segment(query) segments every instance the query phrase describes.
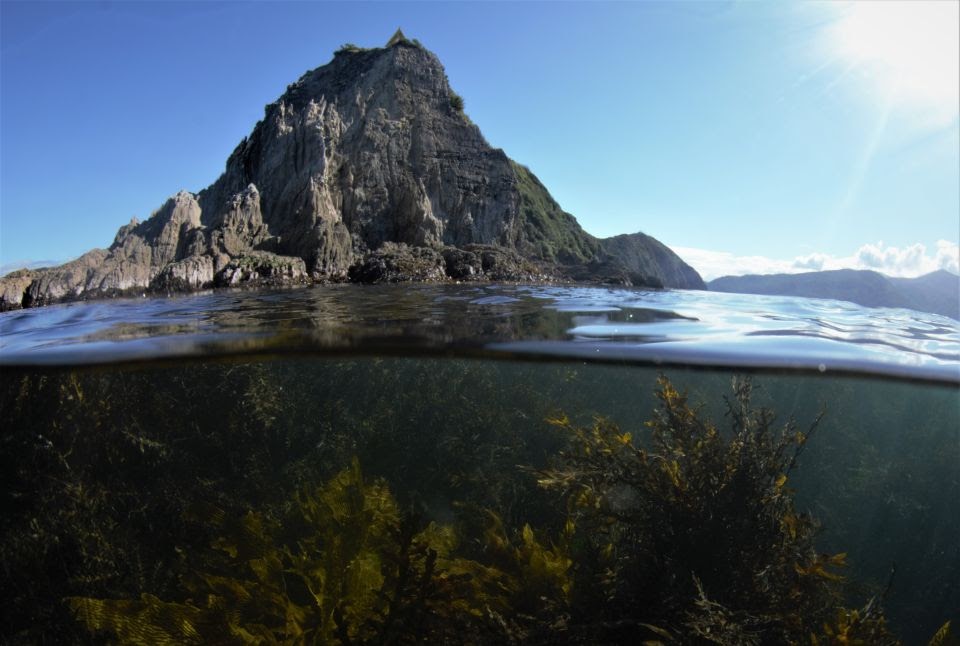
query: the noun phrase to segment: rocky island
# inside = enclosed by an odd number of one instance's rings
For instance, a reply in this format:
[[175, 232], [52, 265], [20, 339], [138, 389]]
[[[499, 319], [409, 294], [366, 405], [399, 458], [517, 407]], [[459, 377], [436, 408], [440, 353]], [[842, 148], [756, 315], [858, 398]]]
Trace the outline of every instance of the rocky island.
[[374, 282], [472, 280], [541, 282], [568, 281], [704, 289], [702, 278], [666, 246], [642, 233], [598, 239], [584, 231], [573, 216], [562, 209], [532, 172], [489, 144], [463, 110], [463, 100], [451, 88], [440, 60], [415, 40], [408, 40], [399, 30], [385, 47], [368, 49], [347, 45], [340, 48], [329, 63], [306, 73], [265, 109], [264, 117], [230, 155], [224, 172], [213, 184], [196, 194], [180, 190], [143, 223], [135, 219], [120, 228], [110, 248], [93, 250], [61, 266], [37, 270], [20, 270], [0, 278], [0, 309], [38, 306], [62, 301], [146, 292], [163, 293], [229, 286], [335, 281]]

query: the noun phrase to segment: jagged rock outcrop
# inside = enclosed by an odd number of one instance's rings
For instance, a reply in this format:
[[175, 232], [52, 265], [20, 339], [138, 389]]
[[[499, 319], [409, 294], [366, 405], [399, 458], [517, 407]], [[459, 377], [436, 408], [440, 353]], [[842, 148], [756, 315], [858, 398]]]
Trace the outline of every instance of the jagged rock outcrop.
[[[80, 296], [83, 292], [100, 288], [105, 282], [103, 271], [109, 253], [102, 249], [94, 249], [74, 260], [59, 266], [34, 272], [35, 277], [21, 295], [21, 305], [25, 307], [43, 305]], [[0, 282], [5, 284], [7, 280], [5, 276]], [[14, 301], [7, 305], [17, 305]]]
[[306, 281], [308, 275], [304, 261], [300, 258], [288, 256], [283, 256], [264, 251], [249, 251], [231, 259], [224, 268], [216, 274], [216, 284], [223, 286], [230, 286], [255, 282], [261, 284], [286, 283]]
[[21, 303], [25, 293], [38, 276], [37, 272], [27, 269], [20, 269], [7, 274], [0, 279], [0, 304], [7, 303], [15, 303], [18, 307]]
[[[120, 229], [110, 249], [95, 251], [61, 267], [38, 271], [24, 288], [26, 275], [0, 279], [0, 308], [138, 290], [164, 291], [291, 280], [409, 280], [473, 279], [514, 280], [576, 279], [703, 289], [699, 276], [666, 248], [645, 235], [628, 244], [591, 237], [554, 200], [530, 170], [510, 160], [502, 150], [492, 148], [463, 111], [463, 101], [451, 89], [440, 61], [430, 51], [398, 34], [382, 49], [341, 48], [329, 64], [308, 72], [265, 109], [264, 117], [230, 155], [224, 173], [209, 187], [196, 194], [180, 191], [144, 222], [133, 221]], [[272, 260], [251, 270], [251, 259], [272, 253]]]
[[160, 292], [175, 292], [197, 290], [212, 285], [215, 277], [214, 268], [214, 259], [208, 255], [193, 255], [187, 258], [170, 263], [163, 267], [150, 284], [152, 290]]

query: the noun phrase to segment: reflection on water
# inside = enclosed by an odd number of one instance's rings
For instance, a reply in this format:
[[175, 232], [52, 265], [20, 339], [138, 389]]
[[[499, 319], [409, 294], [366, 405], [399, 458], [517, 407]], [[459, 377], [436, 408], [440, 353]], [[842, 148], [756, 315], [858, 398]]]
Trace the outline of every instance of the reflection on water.
[[867, 308], [834, 301], [682, 291], [657, 291], [576, 287], [383, 285], [379, 286], [325, 286], [269, 292], [221, 292], [164, 299], [137, 299], [63, 305], [0, 315], [0, 361], [8, 365], [68, 363], [77, 364], [242, 351], [294, 352], [418, 350], [557, 357], [578, 356], [660, 364], [786, 367], [811, 370], [874, 373], [960, 382], [960, 324], [951, 319], [907, 310]]

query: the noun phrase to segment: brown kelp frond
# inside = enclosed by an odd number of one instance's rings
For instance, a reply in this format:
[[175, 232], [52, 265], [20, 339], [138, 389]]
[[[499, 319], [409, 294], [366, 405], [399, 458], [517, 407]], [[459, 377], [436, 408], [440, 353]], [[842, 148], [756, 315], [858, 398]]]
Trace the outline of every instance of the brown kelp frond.
[[429, 525], [418, 532], [402, 520], [394, 500], [383, 481], [365, 482], [356, 461], [324, 486], [297, 494], [283, 523], [253, 511], [233, 519], [211, 506], [193, 509], [194, 518], [206, 521], [220, 536], [213, 541], [204, 567], [181, 577], [184, 597], [180, 602], [164, 602], [144, 593], [139, 601], [72, 598], [68, 601], [77, 618], [93, 632], [107, 632], [128, 643], [339, 643], [390, 642], [405, 634], [413, 635], [431, 611], [430, 605], [439, 587], [448, 583], [439, 574], [439, 562], [449, 556], [456, 542], [452, 529]]
[[102, 600], [86, 598], [69, 598], [69, 604], [77, 617], [93, 632], [106, 632], [116, 636], [122, 644], [156, 644], [160, 646], [175, 646], [181, 644], [203, 644], [202, 627], [205, 610], [188, 604], [166, 603], [149, 594], [143, 594], [139, 601], [115, 600]]
[[487, 558], [505, 579], [511, 608], [523, 607], [526, 612], [531, 612], [545, 601], [550, 602], [556, 611], [569, 602], [573, 585], [569, 573], [573, 563], [569, 551], [569, 540], [575, 530], [571, 520], [567, 525], [559, 540], [551, 544], [543, 544], [529, 524], [524, 525], [518, 536], [511, 538], [498, 515], [488, 510], [484, 540]]
[[951, 625], [951, 621], [947, 621], [941, 626], [933, 636], [928, 643], [928, 646], [957, 646], [960, 642], [960, 638], [952, 630]]
[[814, 646], [897, 646], [901, 642], [889, 632], [883, 612], [876, 598], [872, 598], [863, 609], [837, 609], [834, 618], [824, 622], [818, 636], [811, 633], [809, 642]]
[[165, 593], [142, 585], [140, 599], [120, 600], [74, 597], [67, 599], [74, 616], [91, 631], [131, 643], [340, 644], [484, 643], [795, 644], [896, 644], [886, 628], [881, 595], [859, 610], [845, 609], [841, 596], [846, 553], [825, 554], [815, 549], [818, 521], [796, 507], [790, 479], [817, 421], [802, 433], [792, 420], [776, 426], [774, 413], [751, 405], [751, 382], [737, 379], [727, 406], [728, 427], [720, 428], [665, 378], [659, 379], [658, 405], [646, 427], [630, 433], [604, 417], [581, 427], [560, 412], [547, 421], [560, 432], [550, 443], [564, 445], [549, 469], [522, 469], [535, 475], [540, 487], [514, 499], [562, 501], [544, 514], [517, 518], [518, 507], [458, 503], [457, 526], [426, 522], [401, 510], [384, 479], [365, 479], [357, 459], [323, 485], [303, 488], [282, 503], [237, 514], [209, 504], [192, 504], [187, 515], [201, 549], [178, 551], [180, 573]]
[[615, 612], [643, 608], [650, 623], [715, 633], [714, 623], [730, 624], [730, 642], [750, 643], [753, 634], [764, 634], [764, 640], [803, 640], [839, 606], [838, 582], [845, 555], [822, 555], [815, 552], [813, 540], [819, 526], [811, 516], [795, 509], [787, 478], [818, 420], [804, 434], [792, 420], [775, 430], [773, 412], [751, 407], [751, 381], [736, 378], [728, 408], [732, 430], [725, 434], [664, 377], [659, 378], [658, 406], [648, 424], [649, 437], [635, 437], [607, 419], [596, 419], [590, 427], [577, 427], [560, 414], [551, 422], [569, 436], [569, 445], [552, 468], [538, 473], [540, 486], [563, 494], [578, 528], [579, 555], [592, 554], [594, 577], [579, 587], [601, 591], [594, 612]]
[[459, 634], [462, 639], [466, 630], [483, 637], [481, 641], [493, 643], [552, 643], [567, 627], [573, 590], [573, 558], [570, 551], [570, 541], [575, 527], [569, 523], [555, 539], [548, 539], [543, 532], [534, 531], [528, 524], [515, 533], [507, 528], [498, 514], [489, 510], [482, 510], [483, 531], [476, 541], [480, 547], [480, 558], [476, 560], [459, 557], [449, 559], [442, 564], [442, 580], [454, 583], [444, 589], [456, 600], [454, 610], [461, 612], [458, 618], [446, 611], [448, 621], [452, 619], [461, 626]]
[[194, 554], [181, 579], [182, 599], [168, 603], [146, 593], [138, 600], [106, 600], [73, 596], [67, 600], [77, 619], [93, 632], [109, 634], [126, 643], [404, 644], [421, 642], [494, 643], [548, 639], [565, 626], [573, 586], [569, 542], [575, 528], [570, 523], [555, 540], [548, 540], [526, 524], [518, 533], [509, 531], [495, 512], [483, 512], [485, 526], [480, 541], [483, 563], [454, 555], [459, 540], [453, 527], [430, 523], [423, 527], [402, 514], [384, 481], [365, 481], [357, 460], [322, 486], [300, 491], [289, 501], [282, 521], [255, 510], [234, 518], [213, 505], [197, 504], [186, 515], [215, 535], [206, 553]]

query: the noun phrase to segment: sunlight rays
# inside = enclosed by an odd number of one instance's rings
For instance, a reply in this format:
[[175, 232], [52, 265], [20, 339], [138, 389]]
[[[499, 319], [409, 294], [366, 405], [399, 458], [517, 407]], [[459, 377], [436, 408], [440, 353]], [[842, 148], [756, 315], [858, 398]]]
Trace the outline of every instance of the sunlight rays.
[[[845, 216], [857, 198], [864, 180], [868, 173], [874, 157], [878, 150], [888, 125], [893, 103], [893, 92], [891, 91], [882, 101], [875, 125], [871, 131], [869, 137], [856, 161], [845, 193], [837, 208], [836, 215], [837, 217], [829, 220], [829, 228], [834, 229], [838, 219]], [[828, 241], [831, 236], [827, 236]]]
[[940, 122], [956, 120], [960, 100], [960, 3], [948, 1], [888, 1], [884, 2], [857, 2], [843, 5], [834, 21], [825, 29], [832, 57], [853, 64], [881, 95], [889, 96], [894, 104], [922, 111]]

